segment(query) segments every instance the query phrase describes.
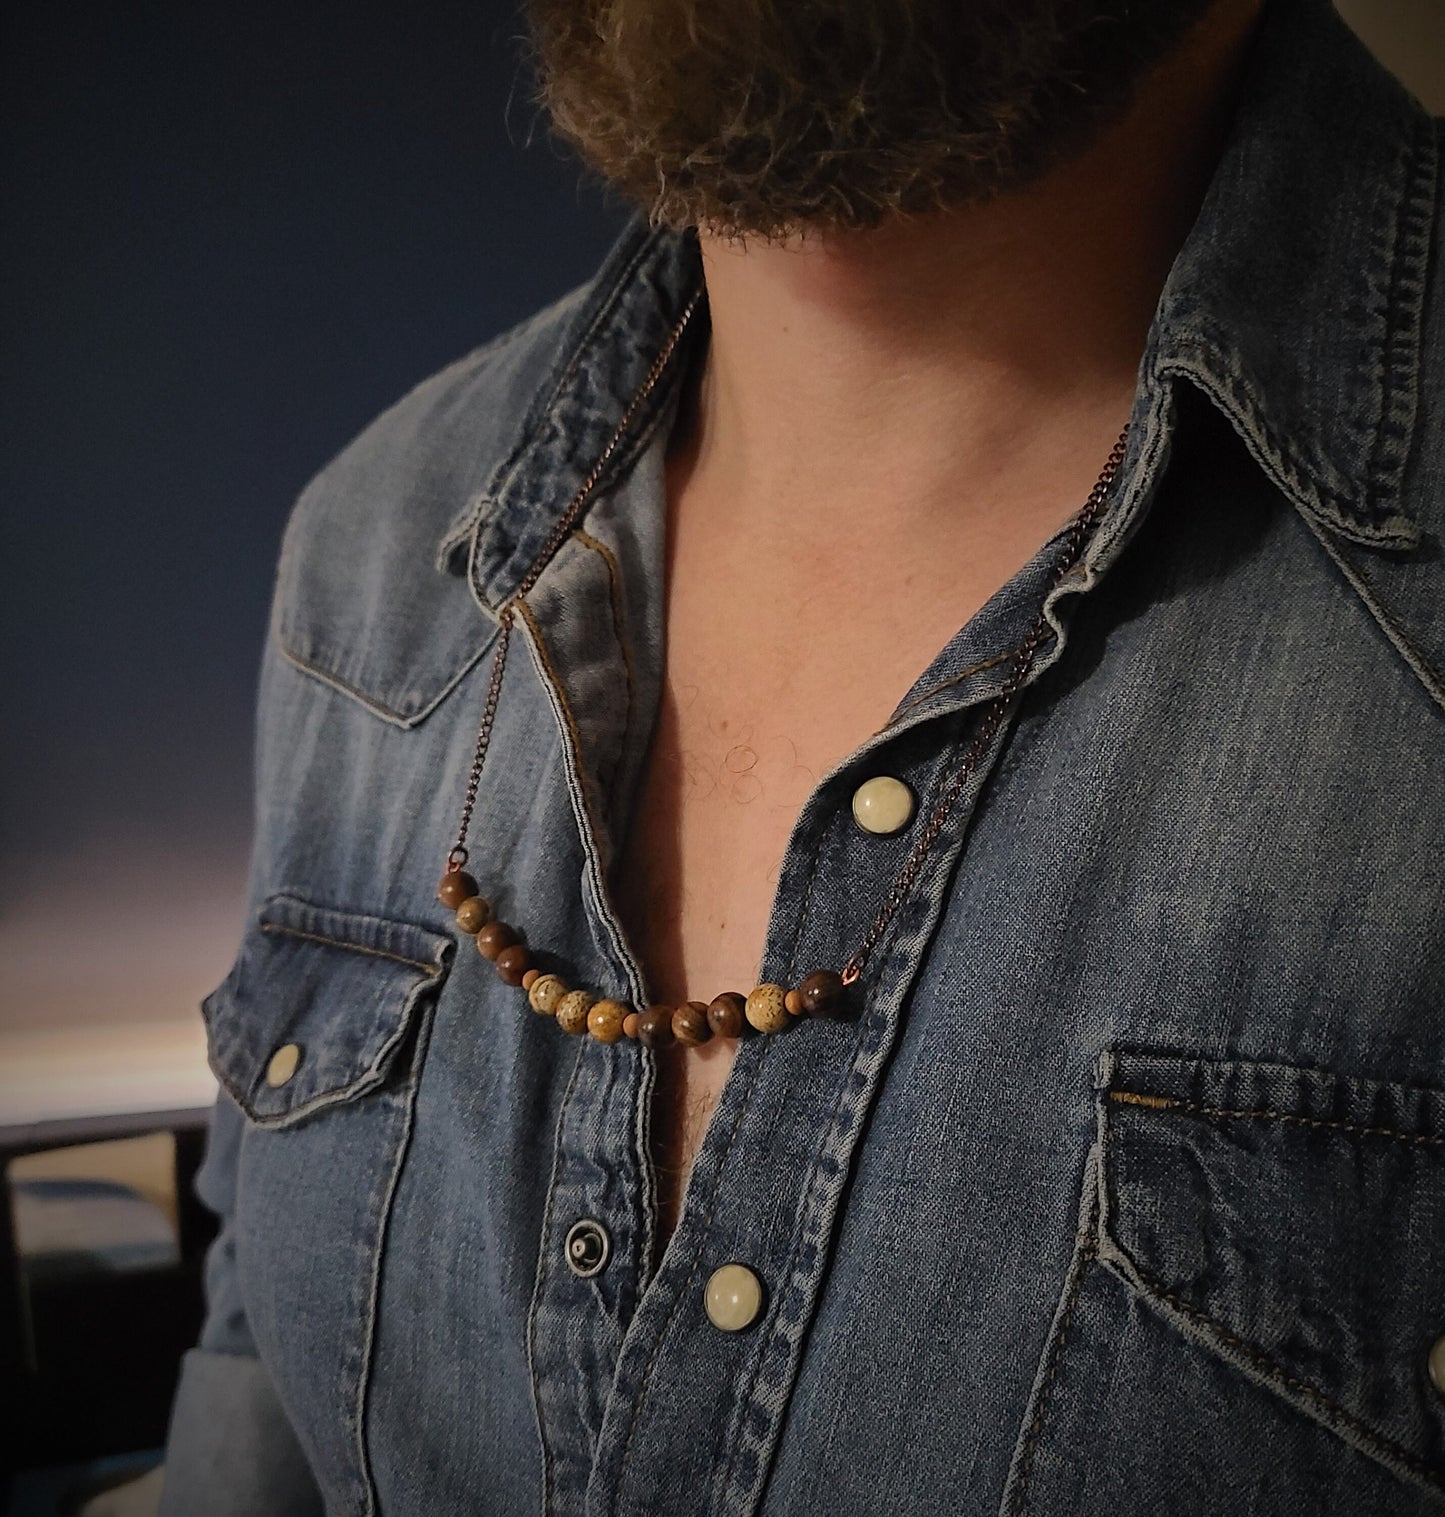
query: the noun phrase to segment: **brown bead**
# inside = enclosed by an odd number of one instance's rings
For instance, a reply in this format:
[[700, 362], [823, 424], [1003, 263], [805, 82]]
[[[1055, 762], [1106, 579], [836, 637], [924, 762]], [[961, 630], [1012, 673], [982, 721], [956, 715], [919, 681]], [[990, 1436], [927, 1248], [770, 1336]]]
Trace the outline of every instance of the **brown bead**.
[[485, 925], [478, 933], [476, 939], [478, 949], [485, 959], [495, 960], [502, 951], [516, 942], [517, 935], [512, 928], [503, 922], [494, 920]]
[[716, 997], [707, 1008], [707, 1017], [710, 1026], [715, 1036], [733, 1038], [741, 1037], [745, 1024], [745, 998], [737, 992], [725, 992]]
[[786, 991], [784, 1001], [786, 1011], [792, 1016], [798, 1016], [802, 1014], [804, 1009], [801, 993], [794, 987]]
[[585, 990], [572, 990], [566, 992], [557, 1003], [555, 1014], [558, 1023], [567, 1033], [580, 1035], [588, 1030], [588, 1017], [595, 999]]
[[629, 1011], [623, 1020], [623, 1030], [624, 1036], [630, 1039], [634, 1039], [638, 1037], [637, 1028], [640, 1015], [634, 1011]]
[[474, 878], [461, 869], [448, 869], [439, 882], [436, 894], [439, 901], [453, 911], [457, 910], [465, 900], [478, 894], [478, 887]]
[[674, 1040], [672, 1025], [673, 1008], [665, 1005], [651, 1005], [640, 1014], [637, 1025], [637, 1037], [646, 1047], [655, 1049], [669, 1046]]
[[535, 968], [530, 968], [524, 973], [521, 983], [523, 989], [530, 992], [532, 986], [541, 975], [541, 971]]
[[474, 935], [492, 918], [492, 908], [490, 902], [483, 897], [475, 894], [464, 899], [456, 911], [457, 926], [464, 932]]
[[561, 999], [569, 989], [556, 974], [542, 974], [527, 988], [530, 1006], [539, 1014], [548, 1015], [554, 1014]]
[[673, 1034], [678, 1042], [687, 1046], [696, 1046], [711, 1039], [712, 1032], [708, 1019], [706, 1003], [694, 1000], [678, 1006], [673, 1012], [671, 1025]]
[[628, 1014], [628, 1007], [613, 999], [604, 999], [597, 1002], [589, 1009], [587, 1023], [588, 1031], [597, 1041], [608, 1044], [616, 1042], [623, 1034], [623, 1024]]
[[804, 978], [798, 988], [805, 1014], [815, 1017], [831, 1016], [841, 1009], [845, 995], [845, 987], [840, 974], [832, 970], [820, 970], [811, 973]]
[[748, 1022], [762, 1033], [777, 1033], [787, 1026], [789, 1020], [785, 1005], [785, 992], [783, 986], [770, 982], [764, 982], [749, 993], [745, 1005], [745, 1014]]
[[527, 949], [522, 944], [512, 944], [502, 949], [494, 961], [498, 973], [503, 982], [512, 986], [521, 986], [524, 974], [530, 967], [530, 959]]

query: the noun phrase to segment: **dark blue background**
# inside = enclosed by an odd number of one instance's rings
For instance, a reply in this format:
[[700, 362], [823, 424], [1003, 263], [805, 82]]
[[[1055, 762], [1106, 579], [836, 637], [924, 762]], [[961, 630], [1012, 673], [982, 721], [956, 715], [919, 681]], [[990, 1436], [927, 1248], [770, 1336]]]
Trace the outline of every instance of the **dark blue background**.
[[4, 760], [0, 773], [0, 888], [49, 865], [85, 878], [86, 859], [136, 840], [208, 854], [226, 838], [245, 845], [255, 675], [281, 526], [298, 489], [368, 420], [424, 376], [591, 274], [628, 210], [595, 186], [545, 132], [513, 5], [481, 3], [102, 3], [52, 0], [7, 8], [0, 67], [4, 151], [0, 246], [0, 489], [3, 501]]

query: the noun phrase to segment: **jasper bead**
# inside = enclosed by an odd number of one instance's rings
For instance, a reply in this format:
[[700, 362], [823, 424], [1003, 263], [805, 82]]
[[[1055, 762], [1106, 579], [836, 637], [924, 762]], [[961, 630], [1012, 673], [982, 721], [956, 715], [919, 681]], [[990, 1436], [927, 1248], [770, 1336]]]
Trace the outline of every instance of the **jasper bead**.
[[748, 995], [745, 1005], [745, 1014], [748, 1022], [760, 1031], [766, 1033], [775, 1033], [787, 1026], [789, 1020], [785, 1002], [785, 992], [783, 986], [773, 983], [765, 983], [758, 986]]
[[538, 1014], [550, 1015], [555, 1013], [559, 1002], [569, 989], [556, 974], [540, 974], [528, 989], [529, 1004]]
[[516, 934], [511, 927], [501, 921], [491, 921], [481, 928], [476, 937], [478, 949], [485, 958], [495, 961], [501, 951], [516, 942]]
[[637, 1025], [637, 1036], [644, 1046], [655, 1049], [669, 1046], [674, 1040], [672, 1025], [673, 1009], [664, 1005], [650, 1005], [639, 1017]]
[[449, 869], [440, 879], [437, 889], [437, 899], [454, 912], [469, 898], [478, 895], [478, 887], [476, 881], [466, 871]]
[[512, 986], [520, 986], [524, 975], [530, 967], [530, 959], [526, 948], [520, 944], [513, 944], [502, 949], [494, 961], [499, 975], [503, 982]]
[[588, 1031], [597, 1041], [608, 1044], [616, 1042], [623, 1034], [623, 1025], [629, 1008], [613, 999], [604, 999], [595, 1003], [589, 1010], [587, 1023]]
[[745, 1023], [745, 998], [737, 992], [728, 992], [718, 995], [707, 1007], [707, 1018], [713, 1033], [720, 1037], [736, 1038], [742, 1034]]
[[567, 1033], [582, 1034], [588, 1030], [588, 1015], [594, 1003], [593, 997], [587, 992], [582, 990], [571, 990], [562, 995], [556, 1005], [555, 1016], [558, 1023]]
[[638, 1037], [637, 1028], [640, 1015], [634, 1011], [629, 1011], [623, 1020], [623, 1030], [624, 1036], [630, 1039], [634, 1039]]
[[798, 987], [804, 1010], [809, 1016], [822, 1017], [833, 1015], [841, 1008], [845, 994], [845, 987], [840, 974], [832, 970], [819, 970], [807, 975]]
[[671, 1024], [673, 1035], [679, 1043], [689, 1046], [696, 1046], [710, 1039], [713, 1033], [708, 1021], [707, 1004], [694, 1000], [682, 1004], [673, 1011]]
[[457, 925], [464, 932], [474, 935], [491, 919], [492, 913], [491, 903], [483, 897], [474, 894], [462, 901], [456, 912]]

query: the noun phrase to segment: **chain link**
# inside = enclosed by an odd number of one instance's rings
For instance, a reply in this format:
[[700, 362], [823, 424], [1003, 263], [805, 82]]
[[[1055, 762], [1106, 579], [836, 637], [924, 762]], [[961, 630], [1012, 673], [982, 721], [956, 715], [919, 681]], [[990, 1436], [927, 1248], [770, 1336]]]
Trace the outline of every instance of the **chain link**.
[[[506, 657], [517, 606], [535, 584], [576, 523], [638, 411], [662, 377], [703, 296], [701, 286], [692, 295], [641, 386], [591, 470], [548, 535], [534, 561], [499, 613], [500, 632], [455, 843], [447, 856], [448, 869], [460, 870], [468, 860], [467, 840], [498, 703]], [[924, 860], [940, 835], [958, 797], [1000, 729], [1011, 706], [1022, 689], [1039, 647], [1052, 633], [1042, 608], [1015, 654], [1013, 665], [997, 697], [986, 707], [963, 763], [950, 779], [909, 856], [859, 946], [844, 966], [841, 978], [848, 985], [858, 980], [872, 951], [916, 881]], [[1075, 565], [1124, 460], [1129, 428], [1124, 426], [1086, 502], [1070, 525], [1064, 553], [1050, 586], [1050, 594]]]

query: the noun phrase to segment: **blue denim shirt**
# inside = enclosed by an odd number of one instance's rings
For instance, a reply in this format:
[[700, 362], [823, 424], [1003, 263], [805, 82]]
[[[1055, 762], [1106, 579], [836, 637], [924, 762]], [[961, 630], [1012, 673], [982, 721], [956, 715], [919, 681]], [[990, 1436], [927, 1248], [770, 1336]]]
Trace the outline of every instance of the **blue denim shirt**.
[[[428, 382], [374, 424], [304, 492], [286, 533], [261, 684], [251, 911], [233, 969], [203, 1008], [221, 1094], [199, 1188], [225, 1222], [209, 1261], [209, 1315], [174, 1408], [164, 1511], [173, 1514], [959, 1514], [1419, 1514], [1445, 1503], [1445, 1343], [1445, 1204], [1445, 567], [1445, 286], [1438, 273], [1437, 127], [1320, 0], [1275, 0], [1255, 46], [1233, 133], [1160, 300], [1140, 368], [1128, 456], [1086, 556], [1047, 596], [1050, 629], [1014, 719], [998, 733], [859, 983], [854, 1013], [742, 1042], [664, 1250], [647, 1134], [656, 1055], [561, 1034], [476, 953], [432, 894], [456, 821], [503, 607], [609, 438], [702, 274], [694, 237], [629, 225], [594, 280]], [[658, 705], [663, 651], [664, 447], [692, 346], [654, 393], [584, 516], [524, 598], [472, 831], [483, 887], [568, 981], [641, 1006], [650, 988], [615, 907], [614, 872]], [[1060, 533], [956, 632], [878, 730], [815, 785], [788, 838], [759, 975], [783, 983], [847, 957], [915, 839], [861, 831], [849, 801], [868, 776], [903, 777], [926, 818], [1043, 598], [1064, 541]], [[743, 1261], [763, 1283], [763, 1310], [745, 1331], [720, 1332], [704, 1312], [704, 1283], [724, 1261]], [[609, 1245], [599, 1272], [574, 1273], [563, 1239], [589, 1218]], [[266, 1064], [280, 1045], [300, 1045], [295, 1075], [272, 1086]]]

